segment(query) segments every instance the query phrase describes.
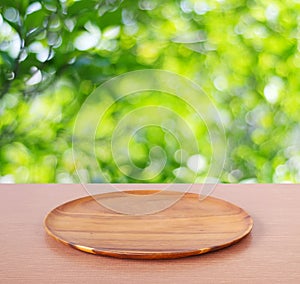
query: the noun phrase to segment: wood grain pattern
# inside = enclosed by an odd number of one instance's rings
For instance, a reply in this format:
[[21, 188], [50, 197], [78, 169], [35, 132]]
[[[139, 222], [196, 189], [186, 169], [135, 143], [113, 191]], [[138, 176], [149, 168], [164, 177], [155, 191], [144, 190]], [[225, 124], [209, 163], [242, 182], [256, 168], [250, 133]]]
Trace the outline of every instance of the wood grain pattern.
[[[299, 208], [300, 192], [300, 184], [219, 184], [214, 191], [213, 196], [227, 200], [242, 207], [252, 216], [254, 223], [251, 233], [241, 241], [234, 245], [216, 252], [204, 254], [199, 256], [174, 259], [143, 261], [145, 260], [121, 259], [83, 253], [76, 249], [72, 249], [55, 240], [46, 233], [43, 227], [43, 222], [45, 215], [58, 205], [73, 199], [86, 196], [87, 192], [81, 184], [0, 184], [0, 252], [2, 256], [0, 260], [0, 283], [11, 284], [19, 283], [26, 284], [37, 283], [50, 284], [54, 283], [79, 284], [85, 283], [134, 284], [183, 284], [215, 283], [242, 284], [263, 283], [280, 284], [284, 283], [295, 284], [300, 283], [300, 212]], [[119, 190], [141, 189], [155, 189], [162, 190], [166, 188], [166, 184], [119, 184]], [[106, 184], [96, 185], [103, 192], [110, 191]], [[199, 185], [195, 184], [191, 187], [190, 192], [199, 192]], [[187, 185], [179, 185], [185, 190]]]
[[[122, 258], [153, 259], [177, 258], [205, 253], [226, 247], [240, 240], [251, 231], [253, 224], [252, 218], [242, 209], [221, 199], [209, 197], [200, 202], [198, 194], [187, 193], [174, 205], [158, 213], [147, 215], [136, 216], [120, 214], [103, 207], [96, 200], [103, 202], [107, 201], [126, 202], [132, 193], [141, 195], [152, 194], [156, 203], [155, 193], [158, 191], [148, 191], [126, 191], [131, 194], [127, 196], [116, 193], [99, 194], [94, 197], [89, 196], [66, 203], [52, 210], [45, 219], [44, 224], [48, 234], [65, 244], [85, 252]], [[172, 197], [177, 192], [166, 191], [159, 195], [162, 201]]]

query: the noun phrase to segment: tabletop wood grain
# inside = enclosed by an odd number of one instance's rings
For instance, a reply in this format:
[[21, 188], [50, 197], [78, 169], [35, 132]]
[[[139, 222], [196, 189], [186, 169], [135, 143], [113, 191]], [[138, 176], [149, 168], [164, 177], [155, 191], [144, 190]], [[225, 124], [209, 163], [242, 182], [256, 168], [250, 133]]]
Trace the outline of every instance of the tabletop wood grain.
[[[43, 227], [43, 221], [46, 214], [54, 208], [66, 201], [88, 195], [81, 185], [31, 185], [0, 185], [0, 254], [0, 283], [130, 283], [300, 283], [300, 185], [218, 185], [212, 196], [222, 198], [243, 208], [254, 218], [254, 226], [252, 232], [240, 242], [228, 248], [207, 254], [185, 258], [170, 260], [134, 260], [118, 259], [84, 253], [60, 244], [47, 235]], [[161, 189], [163, 185], [135, 185], [121, 185], [123, 190], [138, 189]], [[191, 192], [197, 192], [197, 186], [193, 185]], [[102, 185], [103, 191], [109, 191], [108, 186]]]

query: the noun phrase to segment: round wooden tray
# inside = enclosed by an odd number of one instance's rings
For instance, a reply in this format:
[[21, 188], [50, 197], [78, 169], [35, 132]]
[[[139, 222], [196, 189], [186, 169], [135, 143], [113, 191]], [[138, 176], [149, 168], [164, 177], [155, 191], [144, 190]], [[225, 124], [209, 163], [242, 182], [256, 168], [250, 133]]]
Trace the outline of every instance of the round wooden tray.
[[[90, 253], [111, 256], [121, 258], [156, 259], [176, 258], [200, 254], [223, 248], [235, 243], [244, 237], [251, 231], [253, 224], [252, 218], [242, 209], [232, 204], [220, 199], [209, 197], [199, 201], [199, 195], [190, 193], [184, 194], [181, 199], [172, 206], [155, 214], [137, 216], [120, 214], [108, 209], [101, 205], [101, 201], [114, 200], [126, 202], [127, 196], [138, 195], [155, 195], [156, 191], [146, 191], [128, 191], [126, 195], [116, 192], [89, 196], [68, 202], [52, 210], [46, 217], [44, 223], [47, 233], [56, 239], [74, 248]], [[178, 193], [170, 191], [160, 192], [160, 198], [171, 196]]]

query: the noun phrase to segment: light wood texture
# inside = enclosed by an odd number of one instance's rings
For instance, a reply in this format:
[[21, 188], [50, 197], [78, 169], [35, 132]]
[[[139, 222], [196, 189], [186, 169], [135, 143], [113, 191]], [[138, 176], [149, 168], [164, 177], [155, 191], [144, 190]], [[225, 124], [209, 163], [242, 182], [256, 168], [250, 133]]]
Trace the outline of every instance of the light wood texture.
[[176, 203], [162, 211], [151, 214], [136, 216], [117, 213], [102, 206], [106, 201], [122, 205], [132, 201], [134, 207], [134, 198], [140, 196], [147, 196], [149, 202], [165, 204], [168, 199], [172, 199], [179, 193], [170, 191], [163, 191], [157, 196], [157, 191], [127, 191], [125, 196], [119, 192], [102, 194], [78, 199], [59, 206], [50, 212], [45, 221], [45, 227], [47, 232], [56, 239], [72, 247], [86, 252], [122, 258], [149, 259], [158, 259], [177, 258], [205, 253], [226, 247], [238, 241], [250, 232], [253, 222], [250, 216], [242, 209], [232, 204], [220, 199], [209, 197], [199, 201], [199, 195], [190, 193], [183, 194]]
[[[196, 283], [268, 283], [300, 283], [300, 185], [257, 185], [253, 184], [235, 185], [218, 185], [212, 196], [227, 200], [243, 208], [252, 216], [254, 223], [251, 233], [241, 241], [225, 249], [199, 256], [165, 260], [145, 260], [120, 259], [89, 254], [68, 247], [56, 241], [46, 233], [43, 227], [43, 221], [47, 213], [61, 203], [88, 195], [81, 185], [29, 185], [0, 185], [0, 283], [70, 283], [75, 284], [80, 283], [168, 283]], [[142, 185], [121, 185], [122, 190], [137, 189]], [[142, 186], [146, 189], [164, 189], [164, 185], [150, 185]], [[193, 186], [191, 190], [196, 193], [199, 187]], [[103, 192], [107, 191], [106, 185], [101, 185]]]

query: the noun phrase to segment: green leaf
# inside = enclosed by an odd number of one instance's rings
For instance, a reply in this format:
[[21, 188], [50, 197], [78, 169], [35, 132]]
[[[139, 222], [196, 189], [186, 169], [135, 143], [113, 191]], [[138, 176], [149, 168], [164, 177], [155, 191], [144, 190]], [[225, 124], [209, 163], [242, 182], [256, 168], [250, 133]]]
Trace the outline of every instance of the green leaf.
[[34, 29], [41, 29], [43, 26], [44, 21], [45, 21], [47, 16], [49, 16], [49, 12], [43, 8], [39, 10], [32, 13], [28, 15], [27, 16], [24, 23], [26, 30], [27, 33], [29, 33]]
[[93, 12], [95, 9], [95, 7], [98, 2], [99, 1], [94, 1], [90, 0], [92, 1], [78, 1], [73, 3], [72, 5], [68, 6], [67, 10], [68, 16], [73, 17], [73, 16], [77, 16], [88, 13]]
[[0, 54], [2, 61], [1, 59], [0, 65], [4, 65], [8, 68], [12, 69], [15, 61], [8, 53], [0, 50]]

